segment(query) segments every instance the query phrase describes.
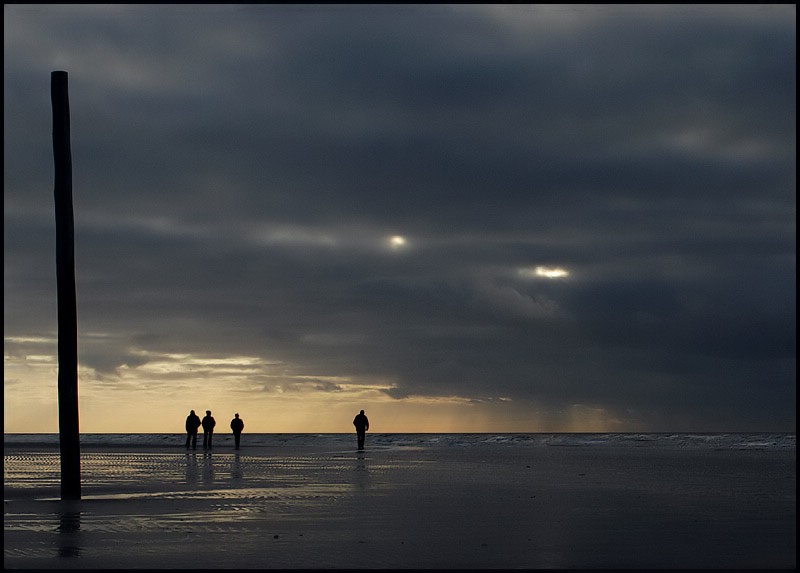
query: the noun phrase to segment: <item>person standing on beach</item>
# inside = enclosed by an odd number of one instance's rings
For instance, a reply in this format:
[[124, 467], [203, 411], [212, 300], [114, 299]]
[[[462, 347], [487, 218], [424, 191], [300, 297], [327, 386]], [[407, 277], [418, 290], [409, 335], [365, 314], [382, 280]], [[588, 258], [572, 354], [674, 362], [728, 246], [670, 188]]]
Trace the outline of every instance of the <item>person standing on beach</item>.
[[191, 410], [189, 416], [187, 416], [185, 427], [187, 432], [186, 449], [189, 449], [191, 444], [192, 449], [196, 449], [196, 446], [198, 430], [201, 425], [201, 420], [196, 414], [194, 410]]
[[241, 433], [244, 427], [243, 420], [240, 418], [238, 413], [236, 413], [234, 419], [231, 420], [230, 426], [233, 432], [235, 444], [235, 449], [238, 450], [240, 446], [240, 441]]
[[364, 410], [361, 410], [359, 414], [354, 418], [353, 423], [356, 429], [357, 434], [358, 446], [358, 450], [363, 450], [365, 441], [365, 434], [369, 429], [369, 421], [365, 414]]
[[204, 431], [203, 438], [203, 446], [204, 450], [208, 449], [212, 449], [212, 445], [213, 429], [216, 424], [215, 420], [211, 415], [211, 411], [207, 409], [205, 416], [202, 421], [202, 426]]

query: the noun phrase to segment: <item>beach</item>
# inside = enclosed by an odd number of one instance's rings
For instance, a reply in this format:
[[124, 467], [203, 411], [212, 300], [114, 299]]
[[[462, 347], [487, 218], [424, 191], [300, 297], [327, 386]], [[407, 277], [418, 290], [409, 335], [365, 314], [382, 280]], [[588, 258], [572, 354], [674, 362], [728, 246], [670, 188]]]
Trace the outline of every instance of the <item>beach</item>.
[[212, 568], [217, 569], [322, 568], [525, 568], [546, 569], [601, 568], [796, 568], [796, 449], [793, 441], [742, 444], [653, 440], [583, 440], [496, 439], [367, 435], [366, 451], [356, 451], [355, 435], [244, 438], [241, 450], [234, 450], [229, 437], [218, 439], [212, 452], [183, 449], [183, 438], [98, 440], [81, 445], [82, 500], [60, 501], [58, 448], [33, 441], [4, 444], [4, 567], [76, 569], [113, 568]]

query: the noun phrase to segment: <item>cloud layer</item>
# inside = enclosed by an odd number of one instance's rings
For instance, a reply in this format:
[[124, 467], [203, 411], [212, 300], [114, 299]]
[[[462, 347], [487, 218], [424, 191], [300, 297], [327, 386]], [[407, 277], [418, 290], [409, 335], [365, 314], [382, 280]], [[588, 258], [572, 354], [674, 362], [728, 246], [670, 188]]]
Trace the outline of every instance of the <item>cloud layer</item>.
[[177, 394], [206, 377], [222, 392], [246, 389], [250, 396], [288, 395], [385, 400], [386, 407], [428, 400], [481, 405], [539, 428], [538, 419], [567, 420], [579, 405], [603, 410], [613, 429], [692, 430], [794, 430], [796, 354], [796, 130], [796, 7], [789, 5], [691, 7], [385, 6], [68, 6], [5, 5], [4, 10], [4, 308], [6, 404], [22, 395], [35, 357], [55, 356], [54, 240], [49, 82], [51, 70], [66, 69], [70, 75], [80, 349], [87, 397], [151, 385]]

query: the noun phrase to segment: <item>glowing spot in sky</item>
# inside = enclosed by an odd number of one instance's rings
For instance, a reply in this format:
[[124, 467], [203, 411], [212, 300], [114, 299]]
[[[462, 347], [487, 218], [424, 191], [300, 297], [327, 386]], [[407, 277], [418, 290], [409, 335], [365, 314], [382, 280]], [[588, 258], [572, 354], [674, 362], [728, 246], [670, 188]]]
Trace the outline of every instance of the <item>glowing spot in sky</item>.
[[559, 279], [565, 278], [569, 276], [569, 271], [560, 267], [553, 267], [537, 266], [534, 268], [524, 268], [519, 270], [519, 274], [528, 278], [536, 278]]
[[407, 245], [407, 241], [405, 237], [399, 235], [395, 235], [389, 238], [389, 244], [392, 249], [401, 249]]
[[535, 268], [536, 275], [548, 278], [562, 278], [568, 276], [569, 273], [564, 269], [556, 267], [551, 268], [539, 266]]

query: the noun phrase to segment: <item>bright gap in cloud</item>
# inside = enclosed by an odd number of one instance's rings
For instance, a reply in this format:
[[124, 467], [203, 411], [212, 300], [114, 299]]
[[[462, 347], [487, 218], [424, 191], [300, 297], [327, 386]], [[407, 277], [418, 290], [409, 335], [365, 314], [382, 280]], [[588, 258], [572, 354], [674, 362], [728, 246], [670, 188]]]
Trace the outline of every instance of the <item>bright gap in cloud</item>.
[[400, 235], [394, 235], [389, 237], [388, 241], [389, 245], [392, 249], [397, 250], [401, 249], [406, 246], [407, 246], [408, 242], [406, 238]]
[[566, 269], [559, 267], [536, 266], [532, 268], [529, 267], [520, 269], [518, 271], [520, 275], [526, 278], [562, 279], [568, 277], [570, 273]]

